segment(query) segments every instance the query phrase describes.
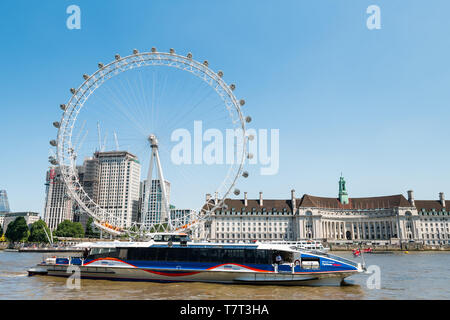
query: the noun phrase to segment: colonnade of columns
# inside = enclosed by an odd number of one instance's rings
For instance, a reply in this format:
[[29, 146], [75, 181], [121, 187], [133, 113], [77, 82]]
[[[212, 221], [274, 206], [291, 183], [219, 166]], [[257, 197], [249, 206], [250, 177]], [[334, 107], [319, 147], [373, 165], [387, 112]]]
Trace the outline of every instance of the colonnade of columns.
[[327, 219], [322, 217], [322, 219], [305, 219], [300, 226], [300, 238], [306, 238], [310, 237], [315, 239], [324, 238], [332, 240], [376, 240], [387, 240], [394, 237], [399, 237], [398, 230], [397, 220], [395, 217], [382, 219], [369, 219], [361, 221], [353, 221], [346, 219]]

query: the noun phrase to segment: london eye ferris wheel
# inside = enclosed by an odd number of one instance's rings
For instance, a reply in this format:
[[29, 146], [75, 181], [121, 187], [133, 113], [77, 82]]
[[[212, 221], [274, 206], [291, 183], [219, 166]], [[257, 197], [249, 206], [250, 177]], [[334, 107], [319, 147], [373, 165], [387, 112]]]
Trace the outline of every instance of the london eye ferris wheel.
[[[253, 156], [247, 152], [247, 142], [253, 137], [246, 134], [246, 126], [251, 120], [250, 116], [244, 117], [241, 108], [246, 103], [234, 95], [235, 85], [225, 83], [222, 71], [213, 72], [207, 61], [201, 62], [194, 60], [191, 53], [184, 56], [178, 54], [172, 49], [168, 52], [159, 52], [153, 47], [150, 52], [133, 51], [131, 55], [123, 57], [116, 55], [114, 60], [107, 64], [99, 63], [96, 71], [90, 75], [84, 74], [82, 84], [77, 88], [70, 88], [71, 96], [67, 103], [61, 105], [62, 118], [52, 124], [58, 129], [57, 138], [49, 143], [56, 148], [54, 156], [49, 157], [50, 164], [59, 166], [68, 194], [82, 212], [92, 217], [95, 225], [100, 229], [114, 235], [147, 235], [160, 231], [180, 231], [192, 229], [218, 209], [224, 207], [224, 199], [233, 192], [236, 196], [241, 192], [235, 187], [239, 177], [248, 178], [248, 172], [244, 170], [245, 159]], [[79, 170], [80, 161], [89, 159], [95, 152], [126, 151], [138, 158], [142, 171], [143, 185], [147, 191], [141, 209], [145, 216], [149, 209], [149, 191], [153, 186], [153, 174], [158, 176], [160, 195], [160, 215], [158, 221], [142, 224], [142, 217], [131, 224], [123, 224], [111, 208], [98, 200], [80, 179]], [[183, 161], [174, 161], [174, 137], [180, 138], [182, 133], [191, 140], [186, 141]], [[175, 202], [179, 206], [193, 208], [188, 219], [171, 215], [170, 211]], [[206, 142], [214, 140], [213, 161], [204, 158], [206, 150], [202, 148]], [[222, 140], [226, 132], [233, 132], [232, 142]], [[216, 195], [214, 202], [204, 198], [207, 193]]]

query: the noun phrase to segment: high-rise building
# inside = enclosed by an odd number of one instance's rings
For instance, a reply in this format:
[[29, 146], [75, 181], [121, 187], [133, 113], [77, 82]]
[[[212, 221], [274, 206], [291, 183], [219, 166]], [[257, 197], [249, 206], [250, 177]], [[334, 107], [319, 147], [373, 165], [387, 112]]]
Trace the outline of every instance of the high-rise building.
[[[153, 179], [149, 195], [147, 195], [146, 184], [147, 186], [147, 180], [141, 181], [141, 208], [140, 221], [148, 228], [155, 224], [162, 223], [161, 218], [161, 214], [163, 209], [162, 192], [161, 184], [159, 179]], [[166, 179], [165, 184], [168, 200], [167, 198], [167, 202], [170, 203], [170, 184]], [[148, 206], [145, 205], [145, 200], [148, 196]]]
[[10, 212], [10, 209], [7, 194], [6, 190], [0, 190], [0, 212], [5, 213]]
[[[87, 174], [87, 168], [91, 168], [87, 164], [90, 160], [86, 160], [82, 166], [77, 166], [78, 177], [80, 184], [88, 195], [93, 199], [93, 189], [92, 187], [93, 183], [89, 179], [89, 174]], [[79, 205], [75, 200], [73, 206], [73, 221], [82, 223], [83, 229], [86, 229], [87, 222], [89, 218], [89, 216]], [[95, 177], [94, 180], [97, 181], [97, 177]], [[88, 179], [88, 181], [85, 180]]]
[[110, 222], [114, 225], [123, 228], [131, 227], [132, 222], [137, 220], [139, 207], [140, 171], [141, 166], [136, 156], [130, 153], [123, 151], [112, 151], [110, 152], [96, 152], [93, 158], [86, 161], [85, 164], [86, 169], [84, 178], [85, 190], [88, 194], [92, 192], [92, 198], [101, 208], [105, 209], [112, 218]]
[[[113, 152], [95, 152], [93, 157], [85, 160], [82, 166], [77, 167], [79, 181], [87, 195], [113, 218], [108, 222], [122, 228], [130, 227], [133, 221], [137, 221], [139, 206], [139, 196], [140, 164], [136, 156], [124, 151], [115, 151]], [[46, 203], [44, 213], [44, 219], [51, 230], [55, 230], [60, 222], [67, 220], [81, 222], [84, 228], [89, 217], [77, 203], [70, 198], [58, 167], [52, 167], [47, 173]]]
[[55, 230], [60, 223], [65, 220], [73, 220], [73, 202], [68, 195], [66, 186], [61, 175], [61, 171], [59, 167], [51, 167], [46, 174], [46, 192], [44, 212], [44, 220], [51, 231]]

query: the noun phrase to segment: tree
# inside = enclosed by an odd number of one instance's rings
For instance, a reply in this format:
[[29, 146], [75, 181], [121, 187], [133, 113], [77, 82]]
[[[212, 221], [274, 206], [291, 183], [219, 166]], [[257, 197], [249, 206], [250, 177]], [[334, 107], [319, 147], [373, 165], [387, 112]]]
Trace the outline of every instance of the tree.
[[85, 236], [88, 237], [92, 237], [96, 238], [99, 237], [99, 233], [94, 230], [93, 222], [94, 222], [92, 217], [89, 217], [87, 222], [86, 225]]
[[7, 230], [5, 234], [5, 236], [8, 240], [13, 242], [22, 241], [26, 241], [29, 235], [29, 230], [26, 221], [24, 217], [17, 217], [14, 221], [8, 224]]
[[167, 228], [168, 224], [166, 223], [162, 223], [164, 224], [157, 224], [153, 225], [150, 229], [150, 232], [163, 232], [168, 229]]
[[84, 231], [82, 226], [81, 223], [77, 222], [73, 222], [69, 220], [65, 220], [59, 224], [55, 232], [54, 231], [55, 236], [60, 237], [72, 237], [79, 238], [84, 237]]
[[[33, 242], [43, 242], [47, 243], [49, 242], [48, 237], [50, 237], [50, 231], [46, 224], [43, 220], [39, 220], [32, 224], [30, 232], [30, 237], [29, 235], [28, 241]], [[45, 230], [47, 232], [47, 236], [45, 232]]]

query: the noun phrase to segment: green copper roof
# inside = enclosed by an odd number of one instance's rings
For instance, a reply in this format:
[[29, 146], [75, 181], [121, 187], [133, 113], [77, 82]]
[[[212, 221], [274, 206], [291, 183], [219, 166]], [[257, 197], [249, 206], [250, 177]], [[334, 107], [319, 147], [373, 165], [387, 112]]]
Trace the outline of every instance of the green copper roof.
[[346, 186], [345, 185], [346, 183], [344, 179], [341, 174], [341, 176], [339, 182], [339, 201], [343, 204], [347, 204], [349, 203], [348, 194], [346, 190]]

